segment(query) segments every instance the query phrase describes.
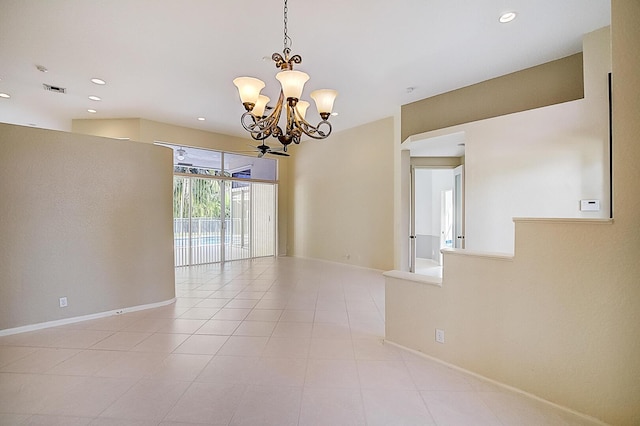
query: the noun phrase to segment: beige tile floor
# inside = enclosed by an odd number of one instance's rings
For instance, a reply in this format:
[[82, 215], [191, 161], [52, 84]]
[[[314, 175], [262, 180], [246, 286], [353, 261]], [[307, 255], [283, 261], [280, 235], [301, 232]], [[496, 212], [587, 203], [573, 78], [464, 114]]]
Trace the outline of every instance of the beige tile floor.
[[0, 425], [408, 425], [585, 425], [586, 421], [384, 343], [384, 282], [379, 272], [322, 262], [290, 258], [264, 259], [176, 269], [177, 302], [169, 306], [0, 338]]

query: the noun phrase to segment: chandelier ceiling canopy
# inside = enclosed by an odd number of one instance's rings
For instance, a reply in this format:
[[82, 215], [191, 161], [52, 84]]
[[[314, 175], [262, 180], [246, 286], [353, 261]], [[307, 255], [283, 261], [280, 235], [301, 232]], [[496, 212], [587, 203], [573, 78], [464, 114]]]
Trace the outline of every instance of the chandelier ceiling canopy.
[[[338, 92], [331, 89], [322, 89], [311, 92], [310, 96], [315, 102], [321, 121], [315, 126], [306, 121], [306, 111], [310, 105], [308, 101], [301, 100], [304, 85], [310, 78], [308, 74], [294, 69], [294, 64], [299, 64], [303, 61], [300, 55], [291, 55], [291, 39], [287, 32], [287, 17], [288, 7], [287, 0], [284, 0], [284, 46], [282, 54], [274, 52], [272, 59], [280, 70], [275, 76], [281, 85], [281, 91], [275, 107], [269, 106], [270, 98], [259, 93], [265, 86], [264, 81], [251, 77], [239, 77], [233, 80], [233, 84], [237, 87], [241, 101], [246, 110], [241, 119], [242, 126], [251, 134], [253, 139], [263, 141], [271, 136], [277, 138], [286, 151], [288, 146], [292, 143], [299, 144], [302, 136], [306, 135], [314, 139], [323, 139], [331, 135], [332, 127], [328, 120], [331, 114], [334, 102]], [[285, 121], [282, 128], [279, 123], [284, 111]]]

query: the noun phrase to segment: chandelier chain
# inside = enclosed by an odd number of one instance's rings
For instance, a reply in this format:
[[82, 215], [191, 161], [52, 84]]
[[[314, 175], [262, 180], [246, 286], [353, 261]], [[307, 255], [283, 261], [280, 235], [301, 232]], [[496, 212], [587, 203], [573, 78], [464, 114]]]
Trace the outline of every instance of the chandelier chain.
[[288, 35], [288, 26], [287, 28], [288, 20], [288, 1], [286, 0], [284, 2], [284, 41], [283, 39], [284, 45], [284, 52], [290, 51], [292, 40]]

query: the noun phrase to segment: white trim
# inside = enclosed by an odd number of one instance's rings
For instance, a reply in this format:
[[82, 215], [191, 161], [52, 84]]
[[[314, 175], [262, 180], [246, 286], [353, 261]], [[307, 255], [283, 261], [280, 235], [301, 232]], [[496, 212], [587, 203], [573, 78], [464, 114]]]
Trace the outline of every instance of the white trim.
[[544, 404], [560, 410], [602, 426], [607, 426], [609, 425], [598, 419], [576, 411], [552, 402], [522, 390], [489, 378], [463, 368], [426, 354], [422, 352], [412, 349], [386, 339], [384, 339], [384, 344], [389, 344], [416, 355], [438, 363], [447, 367], [463, 373], [488, 382], [494, 385], [529, 398]]
[[276, 257], [287, 257], [299, 259], [304, 260], [310, 260], [327, 263], [339, 266], [344, 266], [367, 270], [375, 272], [378, 272], [382, 274], [385, 270], [355, 264], [347, 263], [340, 262], [340, 261], [309, 257], [304, 256], [292, 255], [285, 255]]
[[407, 281], [428, 284], [440, 287], [442, 287], [442, 278], [415, 273], [397, 270], [383, 272], [383, 276], [391, 278], [401, 279]]
[[23, 326], [8, 329], [0, 330], [0, 336], [4, 336], [27, 332], [69, 324], [79, 322], [101, 318], [132, 312], [160, 307], [168, 305], [175, 302], [177, 298], [173, 298], [165, 301], [142, 305], [118, 309], [99, 313], [51, 321]]
[[441, 253], [445, 254], [466, 256], [508, 261], [514, 261], [514, 255], [502, 253], [477, 251], [464, 249], [443, 248], [445, 249], [441, 249]]
[[564, 224], [568, 223], [589, 224], [597, 224], [610, 225], [614, 223], [614, 220], [609, 218], [535, 218], [519, 217], [515, 217], [511, 220], [516, 223], [551, 223]]

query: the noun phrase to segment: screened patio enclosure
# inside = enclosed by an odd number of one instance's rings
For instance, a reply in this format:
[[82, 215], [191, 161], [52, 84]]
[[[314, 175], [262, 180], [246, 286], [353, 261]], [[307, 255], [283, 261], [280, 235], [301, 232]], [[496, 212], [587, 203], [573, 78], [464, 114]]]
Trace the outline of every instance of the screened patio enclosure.
[[175, 160], [174, 175], [173, 212], [174, 220], [174, 252], [175, 266], [182, 266], [221, 262], [267, 256], [274, 256], [276, 252], [276, 199], [277, 195], [276, 170], [276, 160], [191, 148], [181, 147], [183, 161]]

